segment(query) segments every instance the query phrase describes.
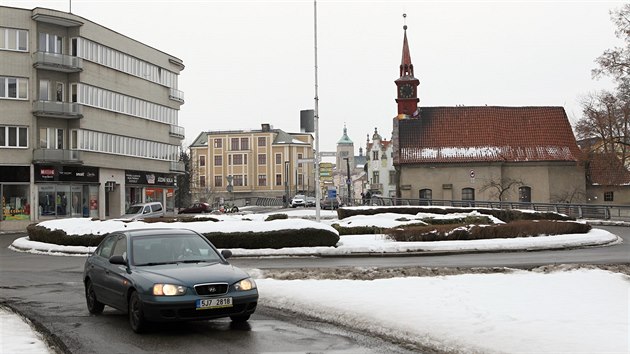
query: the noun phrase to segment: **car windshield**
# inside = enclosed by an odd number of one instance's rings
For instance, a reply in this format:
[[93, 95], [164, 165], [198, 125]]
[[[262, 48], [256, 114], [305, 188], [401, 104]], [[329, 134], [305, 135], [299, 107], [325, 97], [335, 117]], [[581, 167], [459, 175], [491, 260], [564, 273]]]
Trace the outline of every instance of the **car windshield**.
[[220, 262], [221, 258], [215, 250], [202, 237], [195, 234], [185, 235], [181, 235], [138, 236], [132, 238], [132, 254], [131, 263], [136, 266], [147, 266], [176, 263], [193, 263], [206, 262], [213, 263]]
[[132, 206], [128, 208], [125, 214], [137, 214], [142, 211], [143, 207], [144, 206], [138, 205], [132, 205]]

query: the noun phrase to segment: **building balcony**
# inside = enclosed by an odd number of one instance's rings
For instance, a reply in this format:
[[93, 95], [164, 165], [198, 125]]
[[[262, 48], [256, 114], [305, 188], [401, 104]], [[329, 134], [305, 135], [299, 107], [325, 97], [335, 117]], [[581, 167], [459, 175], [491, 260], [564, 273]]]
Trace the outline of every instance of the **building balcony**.
[[180, 126], [174, 125], [170, 125], [170, 130], [169, 132], [170, 136], [177, 137], [182, 139], [185, 138], [185, 128]]
[[40, 117], [59, 118], [66, 119], [78, 119], [83, 118], [82, 110], [82, 106], [77, 103], [60, 102], [54, 101], [48, 101], [40, 100], [34, 102], [33, 113], [35, 116]]
[[173, 88], [170, 88], [169, 97], [169, 99], [183, 103], [184, 103], [184, 92]]
[[177, 162], [171, 161], [170, 164], [170, 171], [172, 172], [181, 173], [185, 173], [185, 166], [184, 162], [178, 161]]
[[81, 151], [77, 150], [57, 149], [34, 149], [33, 152], [33, 163], [53, 163], [76, 164], [82, 164], [81, 155]]
[[382, 191], [382, 184], [380, 183], [372, 183], [369, 185], [369, 189], [372, 190], [377, 190]]
[[40, 69], [49, 70], [68, 73], [79, 72], [83, 70], [83, 63], [82, 58], [55, 53], [43, 52], [37, 52], [33, 54], [34, 60], [33, 67]]

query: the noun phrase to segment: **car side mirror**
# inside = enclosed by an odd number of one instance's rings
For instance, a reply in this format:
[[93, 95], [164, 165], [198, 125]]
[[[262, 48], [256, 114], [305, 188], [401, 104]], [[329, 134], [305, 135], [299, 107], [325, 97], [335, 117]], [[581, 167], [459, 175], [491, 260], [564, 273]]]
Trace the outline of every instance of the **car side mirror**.
[[229, 250], [223, 250], [222, 249], [221, 254], [225, 260], [226, 259], [227, 259], [231, 257], [232, 256], [232, 252]]
[[122, 265], [126, 265], [126, 262], [124, 258], [120, 255], [114, 255], [116, 256], [112, 256], [109, 258], [109, 262], [112, 264]]

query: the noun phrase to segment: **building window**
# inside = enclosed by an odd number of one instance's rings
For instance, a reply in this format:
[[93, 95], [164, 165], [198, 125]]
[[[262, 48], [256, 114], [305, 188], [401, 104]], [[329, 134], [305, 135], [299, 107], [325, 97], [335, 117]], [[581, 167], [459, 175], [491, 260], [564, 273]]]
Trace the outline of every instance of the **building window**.
[[241, 150], [249, 150], [249, 139], [247, 138], [241, 138], [240, 142], [240, 146]]
[[258, 154], [258, 165], [266, 165], [266, 154]]
[[389, 171], [389, 179], [388, 184], [391, 185], [395, 185], [396, 183], [396, 172], [394, 171]]
[[39, 85], [39, 100], [45, 101], [49, 101], [50, 99], [50, 81], [46, 80], [40, 80]]
[[214, 186], [217, 187], [222, 187], [222, 176], [215, 176], [214, 179]]
[[5, 148], [28, 148], [28, 127], [4, 126], [0, 126], [0, 147]]
[[420, 199], [431, 200], [432, 198], [432, 190], [430, 189], [421, 189], [419, 192], [419, 197]]
[[0, 99], [28, 99], [27, 91], [28, 93], [28, 80], [23, 78], [5, 77], [0, 77]]
[[242, 165], [243, 163], [243, 155], [241, 154], [234, 154], [232, 158], [233, 160], [233, 165]]
[[373, 171], [372, 183], [374, 184], [378, 184], [380, 183], [379, 180], [379, 171]]
[[[177, 89], [178, 83], [177, 84], [178, 75], [164, 68], [149, 63], [106, 46], [91, 41], [85, 38], [72, 38], [72, 55], [80, 57], [89, 61], [97, 63], [117, 70], [170, 88]], [[183, 100], [183, 93], [179, 93], [179, 94]]]
[[282, 175], [280, 174], [276, 174], [275, 177], [275, 185], [277, 186], [281, 186], [282, 184]]
[[51, 53], [55, 53], [59, 54], [63, 53], [63, 37], [51, 34], [45, 33], [39, 33], [39, 45], [38, 47], [39, 51]]
[[28, 31], [24, 30], [9, 28], [0, 28], [0, 50], [10, 50], [17, 51], [28, 52]]
[[283, 163], [282, 162], [281, 154], [275, 154], [275, 164], [279, 165]]
[[462, 200], [471, 201], [475, 200], [475, 190], [472, 188], [463, 188], [462, 191], [462, 196], [461, 198]]
[[206, 185], [206, 177], [204, 176], [199, 176], [199, 183], [200, 187], [205, 187]]
[[258, 137], [257, 142], [258, 140], [258, 145], [259, 147], [263, 147], [266, 146], [266, 137]]
[[607, 192], [604, 192], [604, 201], [610, 202], [614, 201], [614, 193], [611, 191]]
[[[298, 160], [301, 160], [303, 158], [303, 154], [299, 153], [298, 156]], [[303, 164], [299, 162], [298, 163], [298, 168], [302, 168], [302, 166]]]
[[261, 174], [259, 175], [258, 176], [258, 186], [266, 186], [267, 184], [267, 176], [265, 174]]
[[373, 154], [372, 159], [376, 161], [377, 160], [379, 159], [379, 155], [378, 151], [373, 151], [372, 154], [372, 156]]
[[214, 158], [214, 166], [222, 166], [222, 157], [224, 156], [219, 155], [215, 155]]
[[222, 141], [224, 141], [220, 138], [215, 138], [214, 141], [214, 148], [222, 148]]
[[244, 182], [243, 175], [234, 175], [233, 178], [233, 186], [244, 186]]
[[239, 138], [231, 138], [231, 150], [234, 151], [238, 151], [239, 149]]
[[298, 174], [297, 184], [298, 186], [302, 186], [302, 189], [305, 189], [303, 188], [304, 186], [304, 175], [302, 174]]
[[59, 102], [63, 102], [64, 98], [64, 84], [59, 82], [58, 82], [56, 84], [56, 101]]
[[523, 187], [519, 187], [519, 201], [522, 202], [527, 202], [527, 203], [531, 202], [531, 188], [526, 186], [521, 186]]
[[200, 167], [204, 167], [206, 164], [206, 157], [205, 155], [201, 155], [199, 158], [199, 165]]

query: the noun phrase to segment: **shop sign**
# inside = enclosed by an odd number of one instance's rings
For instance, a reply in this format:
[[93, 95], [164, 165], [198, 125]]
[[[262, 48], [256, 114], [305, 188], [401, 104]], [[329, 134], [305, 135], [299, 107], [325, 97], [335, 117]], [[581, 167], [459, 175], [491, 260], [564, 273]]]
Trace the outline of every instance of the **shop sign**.
[[126, 185], [145, 185], [168, 186], [175, 186], [175, 179], [173, 175], [166, 174], [154, 172], [130, 171], [125, 171]]
[[35, 165], [35, 171], [34, 173], [36, 182], [74, 182], [99, 183], [99, 172], [98, 168], [86, 166], [59, 166]]
[[0, 166], [0, 182], [30, 182], [30, 166]]

